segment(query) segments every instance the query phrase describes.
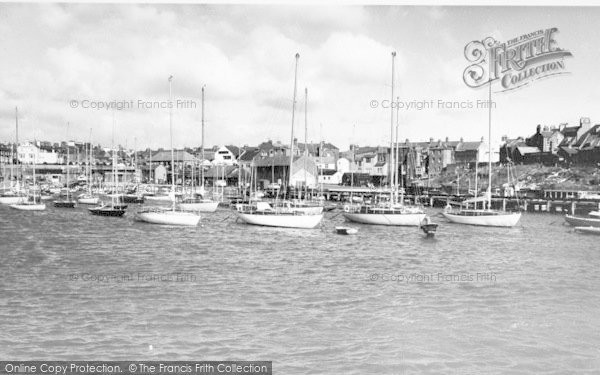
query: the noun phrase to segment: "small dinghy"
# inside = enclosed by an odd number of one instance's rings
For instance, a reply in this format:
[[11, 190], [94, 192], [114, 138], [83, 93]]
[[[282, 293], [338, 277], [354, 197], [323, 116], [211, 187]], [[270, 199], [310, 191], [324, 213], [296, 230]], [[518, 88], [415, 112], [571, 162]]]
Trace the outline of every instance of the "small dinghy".
[[357, 233], [358, 231], [359, 230], [355, 228], [347, 227], [340, 226], [335, 228], [337, 234], [346, 235], [352, 235]]
[[600, 235], [600, 229], [599, 227], [595, 227], [590, 226], [586, 227], [575, 227], [574, 230], [579, 233], [589, 234], [593, 234]]
[[438, 226], [438, 224], [434, 223], [432, 223], [430, 217], [426, 216], [421, 222], [419, 226], [422, 231], [429, 237], [430, 237], [434, 236], [437, 230]]

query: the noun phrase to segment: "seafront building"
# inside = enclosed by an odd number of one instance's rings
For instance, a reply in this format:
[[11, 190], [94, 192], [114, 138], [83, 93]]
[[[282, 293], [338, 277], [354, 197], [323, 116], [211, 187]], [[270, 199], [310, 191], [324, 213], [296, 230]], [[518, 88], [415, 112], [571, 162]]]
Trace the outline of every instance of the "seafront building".
[[[352, 176], [358, 184], [378, 186], [387, 184], [392, 160], [397, 159], [397, 173], [403, 183], [429, 180], [447, 172], [472, 170], [477, 163], [487, 163], [488, 147], [483, 137], [478, 140], [451, 139], [447, 136], [444, 140], [431, 138], [427, 141], [411, 141], [407, 139], [389, 146], [368, 146], [353, 144], [345, 152], [329, 142], [303, 143], [294, 138], [292, 172], [292, 185], [313, 187], [322, 184], [349, 184]], [[117, 145], [117, 177], [120, 182], [136, 182], [169, 183], [174, 176], [177, 183], [201, 183], [200, 178], [204, 176], [204, 184], [210, 186], [214, 184], [228, 185], [249, 184], [252, 175], [257, 181], [257, 186], [265, 188], [271, 185], [288, 186], [290, 170], [290, 145], [269, 139], [254, 146], [217, 145], [203, 150], [199, 147], [175, 150], [175, 164], [171, 167], [171, 151], [162, 149], [154, 150], [148, 149], [137, 151]], [[553, 165], [597, 165], [600, 161], [600, 125], [593, 125], [589, 118], [583, 117], [575, 127], [564, 123], [556, 126], [537, 125], [535, 133], [529, 137], [510, 138], [503, 136], [501, 146], [493, 147], [492, 162], [524, 164], [538, 163]], [[66, 155], [69, 154], [69, 174], [73, 180], [78, 178], [88, 169], [88, 156], [91, 148], [91, 167], [95, 181], [112, 182], [112, 150], [98, 145], [75, 141], [55, 143], [40, 141], [26, 141], [16, 146], [10, 143], [0, 144], [0, 178], [5, 181], [11, 174], [14, 178], [21, 173], [27, 175], [30, 168], [10, 168], [16, 164], [32, 166], [35, 161], [38, 178], [61, 183], [66, 179]]]
[[502, 138], [503, 143], [500, 149], [500, 159], [501, 163], [513, 162], [517, 164], [574, 165], [597, 165], [600, 161], [600, 124], [592, 125], [590, 118], [582, 117], [579, 121], [579, 125], [573, 126], [563, 123], [556, 126], [552, 126], [537, 124], [535, 133], [527, 138], [520, 137], [511, 139], [506, 136]]

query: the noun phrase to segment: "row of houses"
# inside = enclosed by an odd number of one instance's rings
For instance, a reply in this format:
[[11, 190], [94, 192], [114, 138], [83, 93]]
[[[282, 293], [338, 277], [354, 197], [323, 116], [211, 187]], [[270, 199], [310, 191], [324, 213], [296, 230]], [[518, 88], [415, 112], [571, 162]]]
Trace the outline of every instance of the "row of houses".
[[[408, 140], [389, 146], [367, 146], [351, 145], [349, 150], [340, 152], [339, 148], [329, 142], [311, 143], [302, 143], [295, 139], [292, 145], [270, 140], [261, 143], [256, 146], [239, 147], [231, 145], [214, 146], [203, 150], [199, 147], [173, 151], [175, 164], [171, 166], [171, 151], [162, 149], [135, 151], [118, 147], [116, 159], [118, 168], [131, 167], [139, 171], [136, 175], [143, 181], [168, 182], [173, 178], [181, 181], [193, 179], [199, 183], [202, 175], [208, 183], [218, 180], [230, 183], [260, 181], [262, 185], [287, 185], [291, 181], [292, 186], [314, 186], [318, 184], [341, 184], [347, 174], [361, 175], [364, 180], [375, 185], [388, 183], [393, 158], [397, 153], [399, 162], [396, 173], [407, 181], [437, 176], [447, 169], [487, 161], [487, 144], [482, 140], [474, 141], [435, 140], [431, 137], [428, 142], [412, 142]], [[89, 151], [92, 155], [92, 165], [99, 171], [112, 164], [112, 151], [99, 145], [94, 146], [87, 143], [65, 142], [51, 145], [41, 142], [25, 142], [14, 149], [14, 145], [0, 145], [0, 152], [6, 165], [14, 155], [23, 164], [65, 164], [68, 149], [70, 165], [87, 166]], [[497, 162], [497, 152], [493, 156]]]
[[514, 139], [503, 138], [503, 143], [500, 149], [500, 161], [504, 163], [509, 162], [520, 164], [529, 164], [538, 163], [550, 165], [562, 164], [567, 165], [600, 165], [600, 124], [593, 125], [588, 117], [582, 117], [577, 126], [570, 126], [565, 123], [554, 126], [547, 126], [537, 125], [535, 134], [528, 138], [519, 137]]

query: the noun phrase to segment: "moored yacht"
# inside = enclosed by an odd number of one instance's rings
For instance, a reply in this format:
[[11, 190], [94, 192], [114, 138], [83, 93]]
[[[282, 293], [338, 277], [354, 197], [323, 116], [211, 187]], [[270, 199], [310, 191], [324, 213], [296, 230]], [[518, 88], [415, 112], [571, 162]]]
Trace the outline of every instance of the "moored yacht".
[[[175, 197], [175, 174], [171, 173], [171, 180], [172, 206], [170, 210], [159, 208], [149, 208], [143, 209], [135, 213], [135, 217], [137, 220], [153, 224], [191, 226], [197, 226], [201, 218], [199, 214], [195, 212], [182, 211], [181, 209], [176, 208]], [[172, 133], [172, 77], [171, 75], [168, 80], [169, 82], [169, 121], [171, 152], [171, 168], [173, 172], [175, 165], [174, 160], [173, 140]]]
[[[353, 204], [351, 196], [351, 204], [345, 205], [343, 216], [349, 221], [364, 224], [396, 226], [419, 226], [426, 215], [421, 207], [404, 205], [403, 192], [399, 202], [397, 202], [398, 183], [394, 181], [394, 177], [398, 179], [396, 158], [392, 157], [394, 148], [393, 140], [394, 128], [394, 109], [391, 105], [390, 146], [390, 171], [389, 178], [390, 190], [389, 201], [376, 204]], [[392, 79], [391, 91], [392, 103], [394, 99], [394, 62], [396, 53], [392, 51]]]
[[254, 225], [274, 227], [308, 229], [312, 229], [317, 227], [323, 218], [323, 214], [306, 214], [283, 207], [279, 208], [273, 208], [268, 202], [255, 202], [248, 204], [240, 204], [236, 205], [236, 214], [244, 223]]

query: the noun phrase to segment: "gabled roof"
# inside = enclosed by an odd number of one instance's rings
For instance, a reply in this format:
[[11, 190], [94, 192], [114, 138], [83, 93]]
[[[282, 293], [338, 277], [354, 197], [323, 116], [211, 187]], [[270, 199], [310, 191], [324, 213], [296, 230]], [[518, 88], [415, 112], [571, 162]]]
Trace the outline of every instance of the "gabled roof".
[[275, 148], [286, 149], [290, 147], [287, 145], [282, 144], [278, 143], [274, 143], [270, 140], [266, 142], [263, 142], [257, 146], [261, 150], [269, 150]]
[[529, 154], [533, 153], [537, 153], [542, 152], [536, 147], [522, 146], [518, 146], [517, 149], [521, 155]]
[[236, 146], [232, 145], [225, 145], [224, 147], [228, 149], [234, 156], [238, 157], [240, 153], [240, 148]]
[[326, 143], [323, 143], [323, 149], [335, 150], [339, 150], [339, 148], [332, 144], [328, 142], [324, 142]]
[[600, 125], [595, 125], [586, 132], [575, 142], [574, 146], [580, 148], [584, 147], [595, 148], [600, 142]]
[[478, 141], [474, 142], [460, 142], [458, 146], [456, 147], [456, 151], [475, 151], [479, 149], [481, 147], [482, 143], [481, 141]]
[[[152, 162], [171, 162], [171, 150], [163, 150], [165, 151], [160, 151], [152, 155]], [[174, 150], [174, 158], [175, 162], [182, 161], [192, 161], [196, 159], [194, 156], [185, 151], [181, 150]]]
[[[290, 159], [289, 156], [278, 155], [271, 157], [267, 157], [259, 159], [254, 161], [254, 166], [259, 167], [283, 166], [289, 166]], [[298, 156], [294, 156], [294, 162], [301, 157]]]
[[260, 153], [260, 149], [258, 148], [250, 148], [252, 149], [247, 149], [239, 156], [238, 160], [241, 161], [250, 161], [254, 159], [254, 157]]
[[565, 137], [573, 137], [577, 136], [577, 133], [580, 128], [580, 124], [579, 126], [565, 127], [562, 132]]
[[524, 138], [515, 138], [517, 139], [513, 139], [507, 140], [504, 146], [511, 148], [513, 148], [519, 146], [526, 146], [526, 142], [522, 139]]

